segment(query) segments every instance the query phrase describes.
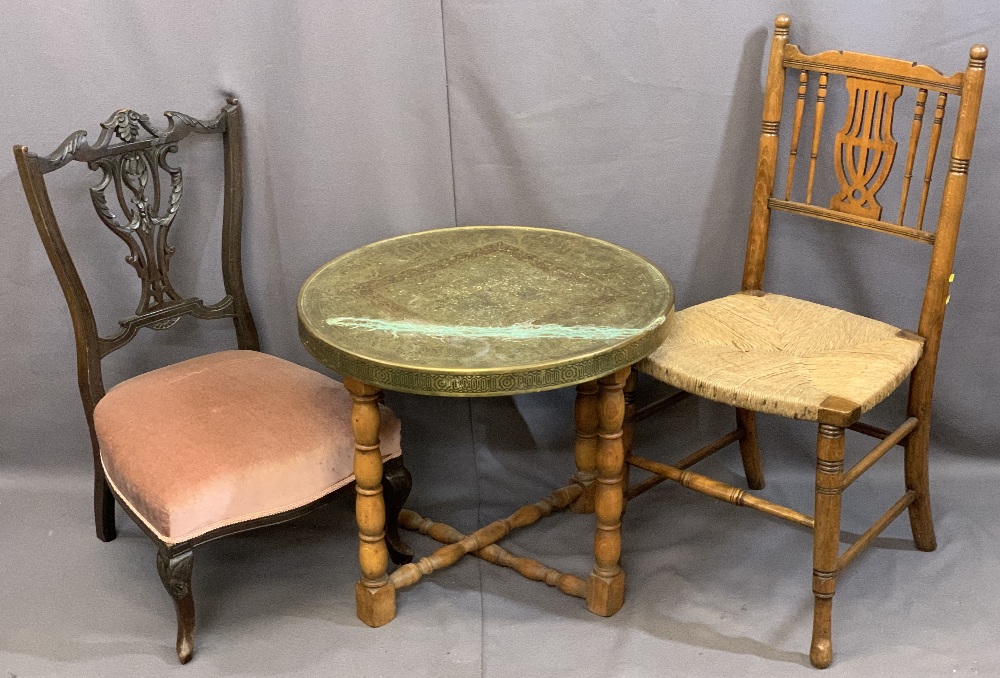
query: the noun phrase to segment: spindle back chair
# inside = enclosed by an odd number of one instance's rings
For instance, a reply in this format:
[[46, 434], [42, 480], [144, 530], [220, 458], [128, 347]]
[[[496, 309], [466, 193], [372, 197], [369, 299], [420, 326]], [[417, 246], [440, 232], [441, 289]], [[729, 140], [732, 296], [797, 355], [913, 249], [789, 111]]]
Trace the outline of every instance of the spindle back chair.
[[[735, 406], [737, 428], [671, 466], [629, 454], [628, 463], [655, 474], [626, 491], [629, 499], [667, 479], [734, 504], [746, 506], [814, 529], [814, 622], [810, 661], [819, 668], [832, 661], [831, 608], [838, 573], [892, 521], [908, 508], [916, 548], [932, 551], [936, 546], [931, 514], [928, 474], [929, 424], [936, 365], [983, 86], [987, 48], [973, 45], [966, 70], [947, 77], [929, 66], [879, 56], [837, 51], [808, 55], [789, 42], [790, 18], [780, 14], [775, 21], [764, 94], [762, 122], [741, 293], [677, 312], [670, 337], [638, 369], [686, 392]], [[763, 291], [771, 215], [778, 210], [904, 238], [932, 249], [922, 308], [915, 333], [817, 304]], [[691, 471], [687, 467], [738, 441], [749, 488], [763, 489], [764, 479], [757, 440], [755, 411], [818, 422], [815, 515], [810, 516]], [[841, 493], [896, 444], [904, 446], [905, 493], [844, 554], [839, 553]], [[907, 418], [890, 432], [859, 421], [860, 417], [910, 377]], [[947, 105], [952, 98], [959, 98], [935, 228], [929, 229], [934, 174], [943, 142]], [[851, 469], [844, 471], [844, 432], [847, 427], [881, 441]], [[905, 90], [913, 90], [914, 110], [905, 147], [895, 141], [893, 123], [896, 106]], [[836, 133], [826, 125], [835, 80], [842, 80], [846, 90], [845, 121]], [[894, 169], [898, 171], [898, 209], [891, 217], [880, 201]], [[789, 135], [783, 143], [779, 136], [789, 81], [796, 84]], [[663, 406], [662, 400], [634, 413], [633, 422], [642, 419]], [[780, 166], [784, 171], [784, 191], [774, 191]], [[925, 118], [930, 103], [935, 108], [928, 133]], [[832, 168], [833, 180], [824, 185], [819, 177]], [[894, 162], [904, 147], [904, 163]], [[834, 186], [829, 199], [821, 188]]]

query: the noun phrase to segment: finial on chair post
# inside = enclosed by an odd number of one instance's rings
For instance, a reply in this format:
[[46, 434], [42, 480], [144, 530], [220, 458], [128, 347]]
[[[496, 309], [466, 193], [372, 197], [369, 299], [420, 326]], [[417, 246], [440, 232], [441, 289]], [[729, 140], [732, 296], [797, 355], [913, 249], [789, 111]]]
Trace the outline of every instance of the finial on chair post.
[[787, 35], [791, 24], [791, 17], [788, 15], [783, 13], [776, 16], [774, 22], [775, 34]]
[[969, 55], [970, 59], [969, 63], [969, 67], [978, 68], [985, 68], [985, 62], [988, 56], [988, 49], [985, 45], [979, 44], [975, 44], [970, 49]]

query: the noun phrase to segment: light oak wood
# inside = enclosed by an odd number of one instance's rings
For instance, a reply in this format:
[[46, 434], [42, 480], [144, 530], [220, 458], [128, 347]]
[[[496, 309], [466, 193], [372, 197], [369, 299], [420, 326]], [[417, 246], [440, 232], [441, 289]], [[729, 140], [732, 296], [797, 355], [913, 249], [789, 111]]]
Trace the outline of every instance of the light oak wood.
[[[918, 92], [911, 129], [906, 164], [904, 172], [897, 225], [902, 226], [904, 222], [905, 213], [911, 179], [921, 132], [928, 90], [921, 87]], [[918, 220], [917, 229], [921, 228], [922, 220]]]
[[881, 442], [844, 474], [843, 483], [844, 488], [849, 486], [869, 468], [891, 449], [907, 437], [917, 426], [919, 422], [915, 417], [908, 417], [903, 424], [894, 431], [885, 436]]
[[[988, 50], [979, 44], [971, 47], [966, 70], [947, 76], [931, 67], [897, 59], [834, 50], [808, 56], [789, 43], [790, 18], [783, 14], [776, 17], [766, 78], [760, 140], [742, 284], [743, 292], [762, 296], [771, 212], [783, 211], [906, 238], [932, 247], [922, 308], [916, 333], [900, 330], [899, 337], [921, 341], [924, 347], [909, 375], [907, 418], [892, 431], [858, 421], [861, 414], [875, 403], [858, 404], [844, 397], [830, 396], [814, 412], [818, 427], [814, 517], [760, 499], [734, 486], [685, 470], [689, 465], [739, 438], [748, 480], [752, 485], [756, 478], [755, 422], [745, 413], [737, 413], [737, 429], [673, 465], [627, 456], [628, 463], [656, 474], [628, 491], [629, 499], [666, 478], [729, 503], [747, 506], [814, 529], [813, 567], [814, 619], [810, 658], [814, 666], [827, 667], [832, 660], [831, 614], [838, 573], [871, 543], [890, 522], [907, 510], [916, 548], [931, 551], [936, 545], [931, 512], [928, 470], [929, 425], [937, 360], [980, 105]], [[905, 493], [840, 556], [839, 547], [842, 492], [898, 444], [904, 446]], [[829, 77], [845, 81], [848, 96], [847, 119], [836, 139], [830, 164], [840, 185], [827, 208], [813, 203], [814, 180], [818, 171]], [[897, 144], [892, 131], [893, 106], [905, 88], [916, 88], [916, 104], [906, 143], [899, 214], [894, 221], [883, 220], [877, 194], [891, 175]], [[776, 153], [788, 69], [798, 69], [797, 86], [784, 200], [774, 197]], [[941, 202], [934, 228], [924, 228], [929, 192], [940, 185], [931, 181], [938, 150], [946, 136], [945, 107], [948, 97], [960, 97]], [[807, 117], [809, 73], [820, 76], [815, 103], [813, 141], [804, 200], [797, 199], [794, 179], [802, 122]], [[915, 224], [904, 222], [929, 92], [937, 92]], [[880, 441], [846, 473], [844, 469], [844, 438], [847, 427]], [[670, 372], [669, 358], [662, 359], [657, 376], [677, 388], [681, 379]], [[700, 378], [685, 373], [686, 384]]]
[[577, 513], [589, 514], [594, 512], [594, 499], [596, 491], [598, 434], [598, 418], [597, 413], [599, 388], [596, 380], [577, 385], [575, 407], [576, 439], [574, 451], [576, 470], [573, 481], [580, 485], [583, 490], [581, 494], [571, 506], [571, 510]]
[[947, 102], [947, 94], [940, 93], [937, 99], [926, 160], [922, 191], [921, 195], [916, 228], [920, 231], [923, 227], [927, 201], [930, 193], [930, 189], [933, 176], [933, 171], [941, 136], [943, 119]]
[[835, 593], [838, 570], [839, 541], [842, 495], [842, 479], [844, 463], [844, 429], [830, 424], [820, 424], [817, 439], [816, 491], [815, 496], [815, 530], [813, 548], [813, 569], [814, 621], [810, 657], [812, 664], [818, 668], [826, 668], [832, 660], [831, 622], [832, 600]]
[[755, 496], [742, 489], [690, 471], [631, 455], [627, 460], [629, 464], [658, 475], [693, 490], [737, 506], [743, 506], [811, 528], [815, 524], [811, 517], [794, 510]]
[[765, 487], [765, 477], [758, 442], [757, 434], [756, 415], [753, 411], [736, 408], [737, 430], [740, 434], [739, 443], [740, 453], [749, 489], [760, 490]]
[[599, 380], [598, 419], [597, 491], [595, 501], [597, 524], [594, 540], [595, 565], [587, 583], [587, 605], [589, 610], [601, 616], [612, 616], [623, 606], [625, 577], [619, 563], [621, 551], [621, 517], [624, 505], [624, 452], [622, 430], [625, 412], [623, 388], [632, 368], [627, 367]]
[[562, 510], [580, 496], [581, 488], [577, 483], [555, 490], [549, 497], [538, 502], [524, 506], [507, 518], [495, 521], [415, 562], [403, 566], [393, 572], [389, 579], [391, 585], [398, 589], [413, 585], [426, 575], [454, 564], [465, 555], [483, 550], [508, 535], [512, 530], [534, 524], [539, 520], [557, 510]]
[[790, 146], [787, 176], [785, 199], [790, 200], [793, 183], [800, 136], [809, 76], [808, 71], [803, 70], [800, 74], [793, 123]]
[[806, 203], [811, 204], [817, 164], [819, 153], [828, 82], [828, 74], [820, 71], [814, 117], [814, 131], [810, 156], [810, 164], [807, 184]]
[[382, 486], [383, 463], [379, 443], [380, 417], [379, 402], [381, 389], [347, 377], [343, 383], [353, 398], [352, 424], [355, 440], [354, 468], [356, 496], [355, 513], [359, 531], [359, 558], [361, 577], [356, 586], [357, 616], [367, 625], [376, 627], [389, 623], [396, 615], [395, 590], [386, 573], [389, 557], [385, 539], [385, 508]]
[[[539, 581], [556, 588], [565, 594], [582, 598], [586, 597], [586, 581], [574, 575], [558, 571], [530, 558], [516, 556], [496, 544], [492, 544], [471, 552], [471, 554], [493, 564], [512, 569], [529, 580]], [[455, 544], [463, 541], [467, 536], [451, 526], [425, 518], [410, 510], [403, 510], [400, 514], [400, 524], [407, 529], [418, 531], [444, 544]], [[576, 493], [583, 492], [579, 485], [567, 488], [567, 497], [572, 498]]]
[[[708, 457], [740, 439], [742, 434], [740, 430], [736, 429], [720, 437], [714, 441], [690, 454], [674, 464], [673, 468], [683, 470]], [[650, 471], [655, 474], [632, 487], [626, 491], [626, 499], [629, 500], [668, 479], [666, 476], [660, 475], [654, 471]], [[640, 461], [647, 461], [630, 454], [625, 458], [628, 466], [640, 466]]]

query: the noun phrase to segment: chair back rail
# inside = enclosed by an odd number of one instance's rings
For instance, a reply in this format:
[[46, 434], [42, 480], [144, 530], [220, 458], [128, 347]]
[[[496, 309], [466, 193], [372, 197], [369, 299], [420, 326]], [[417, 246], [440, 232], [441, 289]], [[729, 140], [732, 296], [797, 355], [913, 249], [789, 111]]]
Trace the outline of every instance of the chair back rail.
[[[953, 264], [983, 86], [987, 49], [979, 44], [972, 47], [966, 70], [947, 76], [929, 66], [892, 58], [835, 50], [808, 56], [789, 42], [790, 19], [785, 14], [776, 18], [766, 79], [760, 141], [742, 289], [762, 290], [771, 212], [778, 210], [881, 232], [933, 246], [917, 333], [925, 339], [924, 355], [911, 380], [911, 388], [926, 393], [928, 405]], [[929, 201], [949, 100], [958, 97], [947, 173], [940, 189], [940, 206], [933, 230], [927, 227]], [[787, 82], [796, 82], [784, 176], [785, 184], [782, 196], [774, 195], [779, 161], [779, 137]], [[896, 107], [905, 91], [913, 92], [914, 106], [904, 162], [895, 163], [899, 143], [892, 130]], [[839, 131], [832, 134], [823, 127], [829, 108], [828, 97], [839, 79], [846, 89], [845, 121]], [[896, 166], [901, 173], [898, 210], [890, 217], [877, 199]], [[803, 129], [813, 125], [805, 184], [795, 182]], [[817, 196], [817, 175], [831, 169], [837, 189], [828, 199]], [[933, 105], [933, 115], [929, 125], [924, 124], [925, 111]], [[919, 177], [922, 160], [923, 182], [913, 187], [913, 174]]]
[[[92, 423], [93, 409], [105, 393], [100, 360], [129, 342], [143, 327], [165, 330], [186, 315], [201, 319], [233, 318], [239, 348], [259, 350], [259, 342], [244, 288], [241, 259], [243, 183], [241, 110], [238, 101], [232, 98], [214, 119], [202, 120], [177, 112], [166, 112], [167, 128], [154, 127], [147, 116], [126, 108], [115, 112], [101, 126], [99, 138], [91, 145], [84, 130], [71, 134], [53, 153], [41, 157], [24, 146], [14, 146], [14, 154], [33, 218], [70, 309], [77, 348], [79, 385], [88, 421]], [[128, 247], [125, 261], [134, 268], [140, 281], [140, 293], [134, 314], [119, 321], [120, 330], [109, 338], [99, 335], [93, 309], [53, 210], [44, 176], [75, 161], [82, 162], [102, 175], [89, 193], [99, 220]], [[167, 239], [184, 191], [181, 168], [171, 163], [169, 156], [178, 152], [178, 144], [191, 134], [222, 134], [224, 157], [224, 179], [221, 265], [225, 297], [216, 303], [207, 304], [199, 298], [181, 295], [171, 280], [169, 263], [174, 250]]]

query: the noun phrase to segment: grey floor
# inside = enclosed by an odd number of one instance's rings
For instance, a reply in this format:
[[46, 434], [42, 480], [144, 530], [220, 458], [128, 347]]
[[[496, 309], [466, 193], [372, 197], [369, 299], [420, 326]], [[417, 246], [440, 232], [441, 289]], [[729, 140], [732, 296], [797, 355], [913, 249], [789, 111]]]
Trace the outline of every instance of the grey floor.
[[[368, 629], [354, 616], [352, 587], [356, 572], [350, 496], [295, 523], [208, 544], [197, 551], [194, 579], [198, 618], [196, 653], [191, 665], [177, 666], [173, 653], [174, 611], [155, 573], [153, 545], [120, 513], [120, 537], [105, 545], [93, 537], [86, 466], [73, 476], [0, 474], [0, 678], [39, 676], [373, 676], [602, 676], [1000, 676], [998, 649], [996, 483], [1000, 478], [997, 463], [951, 451], [936, 454], [933, 463], [938, 551], [924, 554], [913, 550], [905, 518], [893, 524], [842, 577], [834, 608], [835, 664], [821, 675], [809, 667], [807, 656], [811, 621], [810, 538], [807, 531], [664, 484], [631, 503], [625, 518], [623, 560], [628, 576], [625, 607], [610, 620], [588, 614], [582, 602], [470, 557], [398, 594], [398, 618], [383, 628]], [[391, 395], [390, 402], [404, 420], [406, 458], [416, 480], [411, 507], [467, 531], [545, 495], [572, 474], [572, 389], [516, 398], [471, 401]], [[768, 419], [762, 421], [769, 484], [763, 495], [811, 512], [813, 426]], [[593, 517], [564, 514], [512, 535], [503, 545], [580, 575], [589, 571]], [[640, 429], [637, 445], [643, 453], [669, 459], [671, 452], [703, 441], [730, 422], [727, 410], [691, 400]], [[855, 534], [896, 498], [901, 484], [900, 454], [895, 452], [849, 490], [844, 513], [845, 538]], [[738, 456], [730, 449], [702, 467], [731, 482], [739, 482]], [[418, 535], [410, 540], [421, 554], [435, 546]]]

